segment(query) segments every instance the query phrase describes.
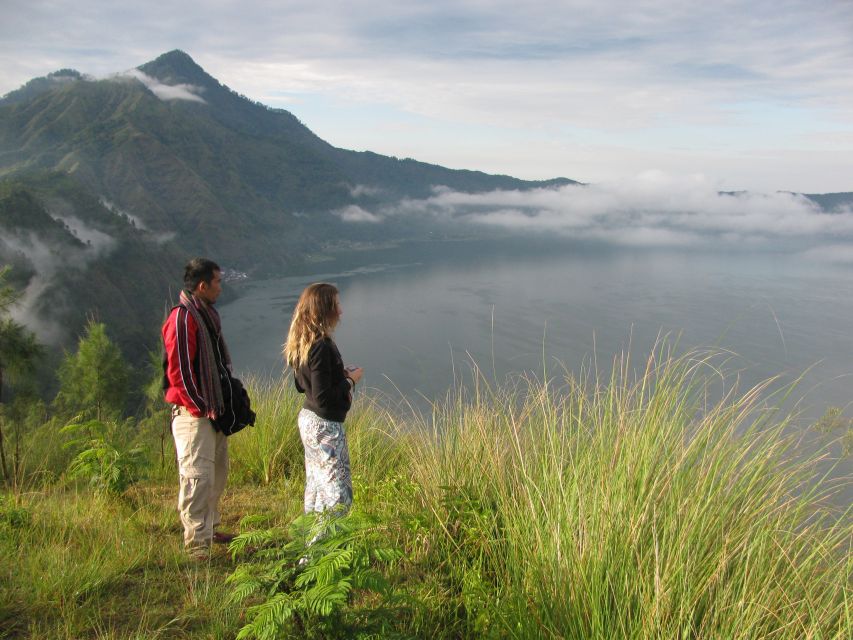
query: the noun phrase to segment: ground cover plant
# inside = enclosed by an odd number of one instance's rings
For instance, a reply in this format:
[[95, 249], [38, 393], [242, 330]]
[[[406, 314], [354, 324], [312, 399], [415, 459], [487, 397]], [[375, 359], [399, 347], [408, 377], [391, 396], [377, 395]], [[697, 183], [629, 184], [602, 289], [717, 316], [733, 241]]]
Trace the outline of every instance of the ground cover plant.
[[[135, 422], [136, 436], [121, 441], [122, 451], [145, 449], [147, 461], [120, 491], [100, 491], [84, 477], [71, 477], [69, 456], [43, 456], [30, 475], [3, 492], [0, 510], [0, 638], [182, 638], [349, 637], [478, 638], [849, 638], [853, 633], [853, 519], [849, 505], [839, 502], [846, 480], [824, 475], [843, 450], [825, 434], [823, 444], [807, 446], [780, 407], [788, 390], [773, 382], [743, 391], [721, 371], [716, 353], [694, 353], [675, 358], [662, 348], [637, 370], [629, 361], [616, 361], [612, 375], [602, 381], [594, 371], [574, 377], [558, 370], [496, 383], [479, 373], [427, 413], [402, 416], [371, 395], [361, 395], [347, 423], [357, 502], [351, 515], [322, 523], [328, 530], [311, 546], [313, 520], [301, 517], [303, 480], [302, 453], [295, 424], [300, 402], [288, 379], [248, 380], [260, 420], [231, 439], [231, 484], [223, 500], [223, 528], [243, 532], [230, 549], [218, 548], [208, 562], [194, 563], [181, 552], [174, 463], [160, 452], [162, 414]], [[40, 460], [39, 446], [51, 453], [73, 434], [36, 428], [22, 446], [28, 460]], [[849, 428], [837, 410], [827, 422]], [[64, 467], [45, 470], [47, 459]]]

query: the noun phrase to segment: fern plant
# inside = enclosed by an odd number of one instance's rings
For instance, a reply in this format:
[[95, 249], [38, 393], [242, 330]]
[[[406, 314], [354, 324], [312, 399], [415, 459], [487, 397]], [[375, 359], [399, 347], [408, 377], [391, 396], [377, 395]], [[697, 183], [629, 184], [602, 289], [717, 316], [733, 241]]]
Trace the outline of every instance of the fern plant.
[[[399, 551], [384, 542], [375, 519], [355, 510], [344, 516], [310, 514], [297, 517], [286, 530], [273, 528], [240, 534], [231, 544], [230, 549], [235, 556], [251, 553], [248, 561], [238, 566], [227, 580], [233, 587], [231, 603], [240, 603], [251, 599], [257, 601], [246, 610], [247, 624], [239, 631], [238, 640], [253, 638], [260, 640], [285, 637], [347, 638], [394, 637], [395, 623], [412, 601], [394, 590], [379, 568], [391, 565], [402, 556]], [[352, 606], [357, 597], [359, 606]]]
[[139, 472], [145, 462], [145, 447], [129, 444], [127, 435], [132, 428], [128, 423], [121, 424], [96, 420], [71, 422], [59, 431], [76, 436], [64, 446], [80, 450], [69, 465], [68, 474], [69, 478], [86, 478], [97, 491], [115, 495], [119, 495], [138, 480]]

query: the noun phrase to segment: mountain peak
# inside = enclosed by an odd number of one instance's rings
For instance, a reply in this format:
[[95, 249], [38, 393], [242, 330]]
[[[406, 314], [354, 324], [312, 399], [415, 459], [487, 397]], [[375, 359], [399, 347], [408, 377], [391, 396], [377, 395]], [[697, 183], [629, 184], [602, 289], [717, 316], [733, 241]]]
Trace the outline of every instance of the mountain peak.
[[189, 66], [198, 70], [202, 70], [200, 66], [193, 60], [191, 56], [182, 50], [178, 49], [174, 49], [159, 56], [149, 64], [160, 64], [178, 67], [179, 66]]
[[178, 48], [161, 55], [152, 61], [138, 67], [139, 70], [148, 75], [170, 84], [184, 83], [207, 86], [219, 84], [215, 79], [205, 72], [203, 68], [194, 61], [191, 56]]

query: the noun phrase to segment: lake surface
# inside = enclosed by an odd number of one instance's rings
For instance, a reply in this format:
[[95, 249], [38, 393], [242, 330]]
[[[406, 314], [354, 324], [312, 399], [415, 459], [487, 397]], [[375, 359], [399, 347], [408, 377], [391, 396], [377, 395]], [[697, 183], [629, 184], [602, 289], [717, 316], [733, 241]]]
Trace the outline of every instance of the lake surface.
[[345, 313], [335, 336], [346, 361], [366, 368], [365, 383], [393, 396], [440, 398], [456, 383], [469, 379], [473, 362], [490, 378], [504, 379], [509, 374], [529, 371], [558, 373], [561, 366], [575, 372], [595, 361], [605, 374], [613, 357], [630, 349], [634, 363], [641, 368], [660, 334], [677, 338], [679, 351], [710, 346], [736, 353], [725, 366], [731, 375], [740, 374], [742, 388], [778, 374], [789, 381], [806, 372], [795, 393], [808, 417], [820, 416], [828, 406], [849, 407], [853, 382], [853, 267], [798, 259], [788, 254], [695, 252], [584, 247], [552, 243], [525, 244], [456, 242], [424, 244], [348, 254], [318, 265], [312, 273], [240, 284], [240, 298], [220, 308], [237, 370], [276, 374], [282, 371], [281, 349], [296, 299], [306, 283], [321, 280], [337, 283]]
[[[853, 377], [853, 266], [810, 261], [789, 254], [635, 249], [579, 246], [545, 241], [535, 243], [483, 242], [427, 243], [339, 255], [298, 275], [238, 284], [239, 299], [219, 306], [236, 371], [278, 376], [283, 370], [281, 351], [295, 302], [306, 284], [322, 280], [338, 284], [344, 313], [335, 338], [347, 363], [365, 367], [363, 383], [390, 405], [407, 403], [424, 410], [430, 400], [442, 400], [455, 385], [469, 384], [475, 367], [491, 381], [523, 373], [560, 376], [564, 368], [576, 374], [595, 365], [607, 377], [614, 357], [629, 351], [634, 367], [641, 370], [660, 336], [668, 334], [679, 352], [710, 347], [731, 353], [724, 365], [729, 388], [737, 378], [742, 391], [772, 376], [781, 376], [776, 388], [802, 377], [785, 409], [795, 406], [799, 415], [792, 427], [806, 431], [830, 407], [841, 407], [849, 415]], [[853, 473], [853, 459], [844, 455], [832, 476], [849, 478]], [[853, 498], [850, 486], [834, 499], [844, 506]]]

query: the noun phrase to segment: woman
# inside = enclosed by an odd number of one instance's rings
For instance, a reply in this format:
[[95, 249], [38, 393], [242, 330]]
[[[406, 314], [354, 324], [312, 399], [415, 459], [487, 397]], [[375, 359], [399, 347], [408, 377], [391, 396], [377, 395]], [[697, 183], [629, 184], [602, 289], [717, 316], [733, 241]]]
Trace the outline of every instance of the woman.
[[338, 506], [345, 512], [353, 501], [348, 448], [343, 423], [352, 401], [352, 393], [364, 370], [357, 367], [346, 368], [336, 345], [332, 338], [332, 334], [342, 315], [337, 287], [326, 283], [316, 283], [308, 286], [301, 295], [294, 311], [284, 350], [285, 361], [293, 369], [296, 389], [305, 395], [304, 405], [298, 416], [298, 423], [305, 454], [306, 481], [304, 503], [304, 512], [319, 512]]

